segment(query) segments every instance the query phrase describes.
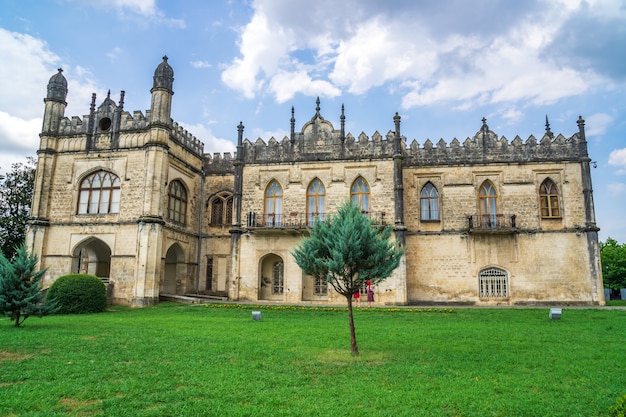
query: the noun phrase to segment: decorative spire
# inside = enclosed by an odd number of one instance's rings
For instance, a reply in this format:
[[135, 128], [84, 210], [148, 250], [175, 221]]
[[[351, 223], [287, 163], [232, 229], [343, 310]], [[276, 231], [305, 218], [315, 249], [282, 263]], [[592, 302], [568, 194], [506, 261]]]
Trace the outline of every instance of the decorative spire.
[[320, 100], [319, 95], [316, 100], [316, 116], [320, 117]]
[[581, 140], [581, 141], [586, 142], [585, 129], [585, 120], [579, 114], [579, 117], [577, 121], [577, 124], [579, 129], [579, 133]]
[[550, 126], [547, 114], [546, 115], [546, 125], [545, 123], [546, 131], [546, 135], [551, 138], [555, 137], [554, 136], [550, 129]]
[[244, 126], [242, 123], [242, 121], [241, 120], [238, 126], [237, 125], [238, 133], [238, 141], [237, 145], [238, 147], [242, 146], [242, 142]]
[[340, 122], [341, 136], [341, 140], [344, 141], [345, 139], [345, 120], [344, 105], [342, 102], [341, 111]]
[[295, 140], [295, 113], [294, 106], [292, 106], [291, 111], [290, 127], [291, 127], [290, 137], [290, 141], [292, 145], [294, 144]]
[[120, 94], [119, 109], [123, 109], [124, 103], [125, 92], [123, 89]]

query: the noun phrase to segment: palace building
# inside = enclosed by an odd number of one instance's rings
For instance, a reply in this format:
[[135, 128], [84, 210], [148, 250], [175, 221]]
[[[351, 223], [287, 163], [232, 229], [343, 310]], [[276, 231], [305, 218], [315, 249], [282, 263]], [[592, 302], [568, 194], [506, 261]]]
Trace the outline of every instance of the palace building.
[[584, 120], [579, 118], [573, 135], [552, 134], [548, 121], [540, 137], [506, 139], [491, 131], [484, 118], [477, 132], [463, 141], [410, 143], [401, 132], [401, 116], [390, 117], [389, 133], [354, 136], [346, 130], [343, 106], [338, 117], [338, 128], [321, 115], [319, 98], [311, 117], [297, 127], [292, 107], [289, 135], [280, 140], [244, 139], [244, 125], [238, 125], [236, 154], [206, 154], [203, 143], [171, 119], [174, 73], [165, 56], [155, 71], [149, 111], [125, 111], [123, 90], [117, 103], [108, 95], [99, 105], [94, 93], [88, 114], [69, 118], [65, 116], [67, 82], [61, 70], [49, 80], [39, 149], [31, 220], [26, 243], [46, 270], [45, 287], [62, 275], [79, 272], [96, 275], [108, 283], [112, 303], [139, 306], [151, 305], [168, 296], [192, 294], [225, 299], [300, 304], [338, 304], [346, 301], [324, 281], [304, 274], [290, 255], [316, 219], [332, 215], [342, 203], [351, 199], [375, 225], [392, 225], [396, 241], [407, 249], [396, 272], [376, 288], [376, 305], [447, 304], [471, 305], [604, 304], [600, 258]]

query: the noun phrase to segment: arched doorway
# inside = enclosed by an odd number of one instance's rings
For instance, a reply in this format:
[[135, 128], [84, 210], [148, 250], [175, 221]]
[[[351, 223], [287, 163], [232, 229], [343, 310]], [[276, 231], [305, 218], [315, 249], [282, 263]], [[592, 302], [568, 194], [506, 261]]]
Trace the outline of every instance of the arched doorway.
[[110, 273], [111, 251], [108, 245], [99, 239], [94, 237], [90, 237], [79, 243], [74, 249], [72, 256], [72, 273], [88, 274], [107, 279], [110, 277]]
[[261, 259], [259, 267], [259, 300], [284, 300], [284, 263], [282, 258], [275, 254], [269, 254]]
[[187, 291], [186, 284], [186, 272], [185, 255], [183, 250], [178, 243], [174, 243], [168, 250], [165, 257], [164, 274], [163, 282], [161, 288], [160, 293], [165, 294], [183, 294]]

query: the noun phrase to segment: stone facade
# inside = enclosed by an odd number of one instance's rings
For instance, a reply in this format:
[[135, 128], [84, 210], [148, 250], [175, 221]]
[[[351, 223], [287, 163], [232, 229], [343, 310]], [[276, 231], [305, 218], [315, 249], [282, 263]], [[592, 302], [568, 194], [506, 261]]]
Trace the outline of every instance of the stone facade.
[[324, 283], [303, 274], [290, 254], [316, 218], [332, 215], [340, 204], [352, 199], [376, 225], [392, 225], [397, 242], [407, 248], [405, 257], [393, 275], [376, 288], [376, 305], [395, 305], [439, 303], [484, 305], [567, 304], [604, 304], [597, 232], [583, 118], [578, 119], [578, 131], [569, 137], [552, 134], [548, 122], [543, 137], [507, 140], [490, 130], [484, 119], [477, 133], [463, 141], [409, 143], [400, 131], [400, 117], [396, 114], [388, 134], [346, 134], [343, 107], [339, 119], [339, 130], [321, 115], [319, 98], [313, 116], [297, 131], [294, 108], [291, 115], [289, 136], [280, 140], [244, 139], [244, 126], [239, 124], [236, 154], [205, 154], [202, 143], [171, 119], [174, 74], [165, 57], [155, 71], [151, 107], [144, 113], [124, 111], [124, 91], [116, 104], [109, 95], [97, 108], [94, 94], [87, 116], [65, 118], [67, 83], [60, 70], [49, 81], [40, 143], [32, 217], [27, 236], [28, 247], [39, 255], [41, 267], [46, 269], [45, 286], [65, 274], [84, 270], [110, 281], [114, 303], [142, 306], [153, 304], [167, 294], [201, 294], [238, 300], [325, 304], [342, 304], [342, 298]]

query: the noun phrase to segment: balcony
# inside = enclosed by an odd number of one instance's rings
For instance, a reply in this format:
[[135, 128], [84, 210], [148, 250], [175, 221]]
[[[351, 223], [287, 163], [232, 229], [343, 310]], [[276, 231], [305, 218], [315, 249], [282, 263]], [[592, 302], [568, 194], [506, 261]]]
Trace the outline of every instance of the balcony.
[[[291, 212], [288, 214], [267, 214], [252, 212], [248, 212], [246, 218], [246, 225], [248, 229], [304, 229], [313, 227], [315, 220], [318, 219], [323, 221], [328, 215], [333, 215], [337, 213], [311, 213], [311, 214], [296, 212]], [[363, 212], [363, 215], [367, 217], [375, 225], [386, 225], [386, 212]]]
[[474, 214], [472, 215], [467, 215], [468, 232], [476, 234], [508, 234], [517, 232], [516, 219], [516, 214]]

